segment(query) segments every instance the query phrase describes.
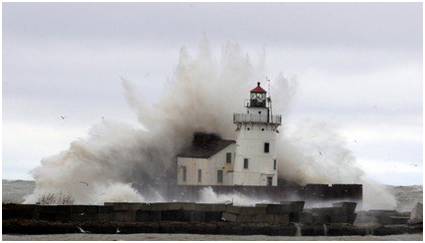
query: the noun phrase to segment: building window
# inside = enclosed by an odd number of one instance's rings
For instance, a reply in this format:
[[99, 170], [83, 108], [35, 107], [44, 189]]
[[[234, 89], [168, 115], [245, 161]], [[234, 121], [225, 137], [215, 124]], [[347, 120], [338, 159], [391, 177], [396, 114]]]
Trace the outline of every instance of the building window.
[[269, 144], [270, 143], [264, 143], [264, 153], [269, 153], [269, 146], [270, 148]]
[[267, 186], [272, 186], [273, 177], [267, 177]]
[[198, 182], [201, 183], [202, 179], [202, 170], [200, 169], [198, 169]]
[[248, 169], [249, 165], [249, 161], [248, 158], [244, 158], [244, 169]]
[[187, 171], [186, 166], [184, 166], [182, 167], [183, 171], [183, 181], [185, 182], [187, 179]]
[[273, 167], [275, 171], [277, 167], [277, 163], [275, 158], [274, 163]]
[[232, 161], [232, 153], [226, 153], [226, 163], [231, 163]]
[[223, 170], [218, 170], [217, 173], [217, 183], [222, 183], [223, 181]]

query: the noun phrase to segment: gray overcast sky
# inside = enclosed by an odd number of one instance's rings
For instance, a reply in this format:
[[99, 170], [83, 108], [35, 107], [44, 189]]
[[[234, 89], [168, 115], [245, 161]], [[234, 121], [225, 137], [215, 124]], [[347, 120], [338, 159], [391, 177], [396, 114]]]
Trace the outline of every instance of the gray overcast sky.
[[[101, 116], [133, 124], [138, 120], [126, 104], [119, 82], [120, 76], [136, 82], [141, 92], [154, 102], [160, 95], [167, 77], [171, 76], [178, 60], [180, 46], [185, 45], [191, 50], [195, 49], [202, 36], [206, 34], [217, 57], [223, 44], [230, 40], [238, 42], [247, 53], [256, 57], [264, 46], [267, 54], [268, 72], [272, 77], [281, 72], [288, 76], [297, 75], [299, 89], [291, 110], [290, 121], [295, 124], [309, 118], [338, 124], [340, 133], [347, 139], [347, 145], [355, 154], [361, 167], [372, 177], [389, 184], [422, 184], [423, 178], [422, 102], [423, 96], [423, 49], [422, 3], [169, 3], [3, 3], [3, 107], [3, 179], [29, 178], [28, 171], [38, 165], [42, 157], [54, 154], [68, 147], [69, 142], [85, 135], [91, 124], [99, 122]], [[60, 115], [69, 117], [65, 122]]]

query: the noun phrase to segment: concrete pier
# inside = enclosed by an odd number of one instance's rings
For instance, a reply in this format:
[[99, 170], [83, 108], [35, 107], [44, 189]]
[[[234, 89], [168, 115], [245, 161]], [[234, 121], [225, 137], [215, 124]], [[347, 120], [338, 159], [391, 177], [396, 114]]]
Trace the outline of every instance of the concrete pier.
[[[155, 203], [106, 203], [102, 206], [92, 205], [70, 205], [58, 206], [11, 204], [3, 204], [3, 233], [34, 234], [67, 233], [79, 233], [77, 226], [93, 233], [115, 233], [118, 227], [122, 233], [187, 233], [210, 234], [236, 234], [295, 235], [297, 231], [303, 235], [351, 235], [415, 233], [422, 232], [422, 222], [414, 224], [407, 224], [409, 217], [405, 217], [405, 213], [398, 213], [397, 211], [377, 210], [355, 212], [356, 203], [348, 202], [335, 203], [330, 207], [304, 209], [304, 201], [294, 201], [277, 204], [258, 204], [254, 206], [237, 206], [230, 204], [216, 204], [185, 202]], [[360, 225], [353, 225], [358, 214], [360, 218], [356, 221]], [[366, 222], [374, 224], [363, 224]]]

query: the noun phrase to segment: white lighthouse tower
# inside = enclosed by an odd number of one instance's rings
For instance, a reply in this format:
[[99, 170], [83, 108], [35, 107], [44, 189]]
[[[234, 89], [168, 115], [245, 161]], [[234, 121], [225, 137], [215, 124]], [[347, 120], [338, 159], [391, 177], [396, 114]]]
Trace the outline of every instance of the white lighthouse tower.
[[277, 129], [281, 124], [281, 115], [272, 115], [271, 108], [271, 98], [267, 96], [267, 92], [261, 88], [259, 81], [257, 85], [250, 93], [250, 99], [245, 101], [246, 113], [234, 114], [233, 121], [237, 128], [237, 140], [224, 140], [215, 134], [195, 133], [193, 143], [181, 152], [177, 157], [177, 185], [200, 185], [204, 186], [208, 185], [227, 186], [237, 185], [250, 186], [277, 186], [277, 162], [276, 139]]
[[259, 81], [256, 87], [250, 91], [250, 99], [245, 101], [246, 113], [238, 114], [234, 114], [233, 120], [237, 127], [237, 135], [235, 157], [233, 172], [233, 185], [256, 186], [277, 186], [277, 162], [276, 141], [277, 127], [281, 125], [281, 115], [272, 115], [271, 108], [271, 98], [267, 97], [267, 93], [260, 85]]

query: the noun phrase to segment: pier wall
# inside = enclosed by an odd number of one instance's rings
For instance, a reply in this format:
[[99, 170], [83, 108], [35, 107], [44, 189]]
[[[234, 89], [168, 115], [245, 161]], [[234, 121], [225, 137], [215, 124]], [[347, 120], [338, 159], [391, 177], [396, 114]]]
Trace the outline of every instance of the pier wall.
[[312, 220], [306, 220], [305, 223], [353, 223], [355, 218], [354, 210], [357, 203], [349, 202], [344, 202], [336, 204], [332, 207], [321, 210], [310, 211], [304, 210], [304, 201], [285, 201], [277, 204], [258, 204], [254, 206], [235, 206], [232, 204], [214, 204], [204, 203], [182, 202], [150, 203], [106, 203], [102, 205], [38, 205], [16, 204], [3, 204], [3, 220], [18, 219], [27, 219], [48, 221], [77, 222], [89, 221], [102, 222], [156, 222], [165, 221], [188, 222], [229, 222], [252, 223], [285, 224], [292, 222], [303, 222], [306, 213], [309, 212]]
[[42, 205], [10, 204], [3, 204], [2, 211], [2, 224], [3, 234], [47, 234], [70, 233], [179, 233], [252, 235], [253, 234], [274, 235], [362, 235], [370, 234], [379, 235], [411, 233], [422, 233], [422, 221], [411, 224], [407, 223], [408, 214], [389, 210], [355, 211], [356, 203], [352, 202], [344, 202], [334, 203], [332, 207], [312, 208], [304, 208], [304, 201], [284, 201], [275, 204], [259, 204], [249, 207], [242, 207], [229, 204], [218, 204], [183, 202], [149, 203], [105, 203], [105, 205], [60, 205], [56, 206]]

